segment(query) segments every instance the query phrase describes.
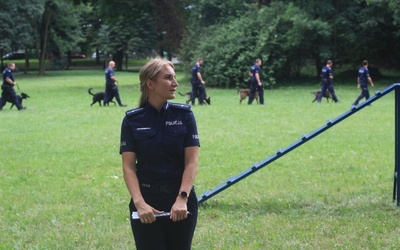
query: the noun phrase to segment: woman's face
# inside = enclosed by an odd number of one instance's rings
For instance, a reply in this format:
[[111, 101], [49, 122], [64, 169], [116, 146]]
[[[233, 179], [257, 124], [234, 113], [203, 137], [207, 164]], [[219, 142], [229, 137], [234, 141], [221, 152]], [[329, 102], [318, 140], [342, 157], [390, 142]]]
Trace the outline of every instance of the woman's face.
[[166, 100], [174, 99], [176, 90], [179, 84], [176, 80], [176, 77], [174, 69], [170, 66], [166, 66], [157, 74], [155, 79], [151, 81], [148, 85], [149, 89], [153, 92], [154, 96], [158, 97], [159, 99]]

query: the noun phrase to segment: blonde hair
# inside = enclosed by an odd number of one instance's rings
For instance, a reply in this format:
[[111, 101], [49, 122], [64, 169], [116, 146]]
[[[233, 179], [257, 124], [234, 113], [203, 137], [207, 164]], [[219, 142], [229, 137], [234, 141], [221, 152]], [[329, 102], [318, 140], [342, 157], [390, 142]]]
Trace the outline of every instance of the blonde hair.
[[152, 59], [144, 65], [141, 69], [139, 73], [140, 85], [141, 96], [140, 97], [138, 106], [141, 107], [145, 106], [148, 101], [148, 95], [147, 80], [154, 80], [158, 73], [168, 66], [174, 67], [173, 63], [167, 60], [161, 59]]

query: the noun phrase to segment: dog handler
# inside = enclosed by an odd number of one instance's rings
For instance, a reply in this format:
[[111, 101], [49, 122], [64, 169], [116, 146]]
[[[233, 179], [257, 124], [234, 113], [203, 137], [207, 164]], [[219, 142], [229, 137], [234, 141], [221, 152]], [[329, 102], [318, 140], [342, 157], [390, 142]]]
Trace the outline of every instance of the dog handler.
[[4, 70], [3, 73], [3, 83], [1, 87], [2, 91], [0, 103], [0, 110], [2, 110], [8, 99], [12, 100], [12, 102], [18, 109], [19, 110], [23, 110], [27, 107], [23, 107], [20, 103], [18, 99], [15, 91], [13, 88], [16, 84], [12, 72], [15, 68], [15, 63], [11, 62], [10, 62]]
[[194, 105], [195, 103], [195, 99], [198, 98], [199, 102], [200, 105], [204, 104], [204, 101], [206, 97], [204, 85], [205, 85], [205, 83], [202, 77], [201, 70], [201, 66], [203, 63], [203, 58], [198, 58], [198, 59], [195, 64], [192, 68], [192, 77], [191, 79], [192, 89], [191, 104]]
[[128, 106], [126, 104], [122, 104], [119, 93], [117, 80], [115, 76], [113, 68], [115, 67], [115, 63], [114, 61], [110, 61], [109, 63], [109, 67], [105, 70], [105, 75], [106, 83], [104, 99], [104, 106], [108, 106], [109, 105], [109, 101], [114, 97], [115, 97], [120, 107], [124, 107]]
[[320, 75], [322, 79], [321, 87], [321, 91], [319, 95], [318, 96], [317, 102], [320, 103], [323, 96], [323, 95], [327, 89], [331, 94], [332, 98], [336, 104], [339, 101], [335, 93], [332, 82], [333, 77], [332, 68], [331, 68], [333, 64], [332, 60], [328, 60], [326, 65], [321, 71], [321, 75]]
[[[183, 250], [190, 249], [197, 220], [198, 208], [197, 198], [193, 186], [198, 166], [198, 154], [200, 145], [194, 113], [190, 109], [190, 105], [172, 103], [167, 100], [175, 99], [175, 94], [178, 84], [172, 63], [163, 59], [153, 59], [143, 66], [139, 74], [141, 95], [138, 108], [127, 111], [122, 123], [120, 153], [122, 157], [123, 172], [126, 185], [131, 196], [131, 200], [129, 205], [132, 231], [137, 249], [164, 249]], [[132, 218], [131, 213], [135, 212], [138, 218]]]
[[371, 87], [374, 87], [374, 85], [371, 77], [370, 76], [368, 68], [368, 61], [366, 60], [364, 60], [361, 67], [358, 72], [357, 83], [357, 87], [362, 89], [361, 93], [353, 104], [354, 105], [358, 105], [360, 100], [364, 98], [364, 96], [367, 101], [370, 97], [370, 94], [368, 88], [368, 81], [371, 85]]
[[260, 105], [264, 105], [264, 96], [263, 85], [261, 81], [261, 72], [260, 67], [262, 64], [262, 60], [258, 58], [257, 58], [254, 65], [252, 66], [250, 70], [249, 75], [251, 77], [250, 82], [250, 93], [248, 101], [248, 104], [251, 105], [253, 101], [255, 96], [255, 92], [258, 91], [259, 95], [260, 103]]

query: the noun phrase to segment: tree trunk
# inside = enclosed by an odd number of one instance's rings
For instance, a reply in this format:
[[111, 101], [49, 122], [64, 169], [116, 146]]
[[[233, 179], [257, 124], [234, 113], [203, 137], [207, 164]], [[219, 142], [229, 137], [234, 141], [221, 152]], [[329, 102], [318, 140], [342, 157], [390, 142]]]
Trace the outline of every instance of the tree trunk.
[[39, 70], [39, 75], [44, 75], [45, 73], [46, 67], [45, 69], [46, 53], [48, 36], [51, 14], [51, 3], [48, 1], [46, 1], [45, 8], [42, 18], [42, 22], [40, 32], [40, 41]]
[[117, 72], [118, 71], [122, 71], [123, 59], [124, 55], [124, 51], [122, 50], [118, 50], [114, 56], [113, 54], [113, 60], [115, 61], [116, 65]]
[[25, 61], [24, 74], [27, 74], [29, 66], [29, 49], [27, 48], [25, 48]]
[[318, 78], [320, 77], [321, 65], [322, 64], [321, 59], [319, 55], [315, 55], [315, 63], [316, 73], [316, 77]]

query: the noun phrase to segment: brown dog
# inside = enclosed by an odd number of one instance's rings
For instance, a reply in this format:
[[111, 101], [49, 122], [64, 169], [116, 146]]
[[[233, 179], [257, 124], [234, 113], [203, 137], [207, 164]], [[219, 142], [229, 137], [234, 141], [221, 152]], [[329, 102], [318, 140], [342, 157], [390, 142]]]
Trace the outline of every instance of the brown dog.
[[[332, 98], [331, 94], [328, 89], [326, 89], [326, 90], [322, 97], [325, 97], [327, 100], [328, 103], [330, 98], [331, 100]], [[315, 97], [313, 101], [311, 102], [313, 102], [317, 101], [318, 97], [318, 96], [321, 92], [320, 89], [319, 91], [313, 92], [311, 92], [312, 95], [313, 93]]]
[[[250, 94], [250, 89], [241, 89], [237, 91], [237, 95], [238, 93], [240, 97], [240, 103], [241, 105], [242, 101], [246, 99]], [[258, 91], [256, 91], [254, 97], [254, 98], [257, 102], [258, 105], [259, 102], [259, 95]]]

